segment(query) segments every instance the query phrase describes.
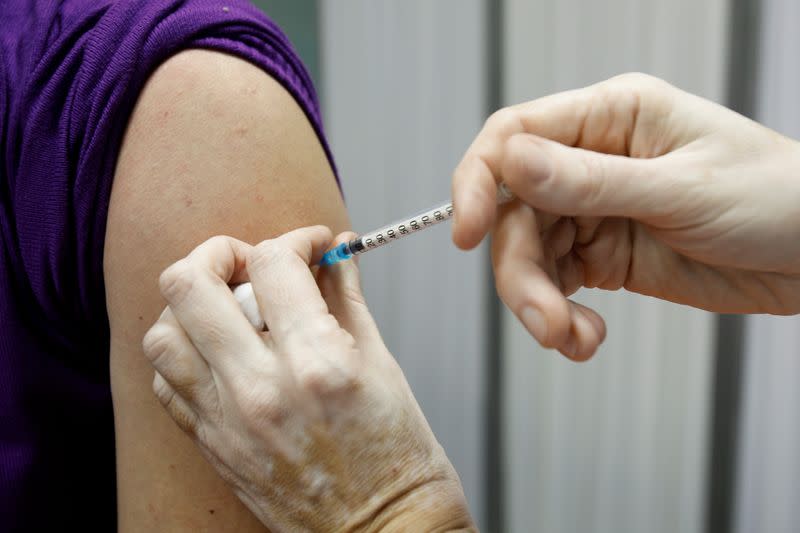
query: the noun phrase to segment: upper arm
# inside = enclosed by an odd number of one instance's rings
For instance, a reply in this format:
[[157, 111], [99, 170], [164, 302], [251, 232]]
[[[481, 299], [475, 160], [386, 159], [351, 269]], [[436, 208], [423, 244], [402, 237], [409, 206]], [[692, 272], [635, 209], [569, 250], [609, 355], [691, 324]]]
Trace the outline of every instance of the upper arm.
[[173, 56], [153, 74], [140, 96], [128, 126], [115, 173], [105, 241], [104, 266], [111, 335], [111, 377], [117, 441], [118, 502], [120, 531], [253, 531], [263, 529], [206, 462], [158, 404], [152, 392], [153, 371], [142, 354], [141, 341], [146, 330], [156, 320], [164, 304], [158, 292], [157, 277], [163, 269], [213, 234], [226, 234], [254, 243], [300, 226], [325, 223], [336, 232], [347, 228], [348, 222], [332, 170], [319, 141], [302, 110], [284, 88], [258, 68], [238, 59], [215, 52], [192, 50]]

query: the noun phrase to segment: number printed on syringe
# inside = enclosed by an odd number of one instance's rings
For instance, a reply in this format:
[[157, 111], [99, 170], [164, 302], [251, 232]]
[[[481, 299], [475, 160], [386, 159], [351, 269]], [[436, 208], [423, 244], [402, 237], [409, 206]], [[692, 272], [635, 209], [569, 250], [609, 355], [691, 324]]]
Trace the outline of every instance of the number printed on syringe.
[[453, 207], [451, 203], [448, 203], [423, 212], [415, 216], [384, 227], [374, 232], [365, 234], [355, 241], [362, 243], [364, 248], [357, 246], [357, 242], [353, 243], [352, 251], [356, 254], [367, 249], [371, 249], [379, 247], [398, 239], [449, 219], [453, 216]]
[[[393, 241], [440, 223], [453, 217], [454, 211], [452, 202], [448, 202], [422, 212], [416, 215], [385, 226], [376, 231], [364, 234], [327, 252], [320, 264], [329, 265], [376, 248], [383, 246]], [[498, 189], [498, 203], [504, 203], [513, 199], [513, 194], [501, 183]]]

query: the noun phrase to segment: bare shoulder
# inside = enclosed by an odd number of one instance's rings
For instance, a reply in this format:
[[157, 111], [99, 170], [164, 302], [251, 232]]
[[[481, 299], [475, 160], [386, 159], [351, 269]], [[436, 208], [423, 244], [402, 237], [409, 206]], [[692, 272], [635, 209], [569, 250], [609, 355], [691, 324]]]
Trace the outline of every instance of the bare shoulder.
[[160, 530], [258, 531], [261, 527], [162, 410], [151, 393], [152, 371], [142, 355], [141, 339], [164, 305], [158, 293], [157, 279], [161, 271], [211, 235], [226, 234], [254, 243], [300, 226], [324, 224], [339, 232], [349, 224], [333, 173], [319, 139], [301, 107], [280, 84], [258, 68], [238, 58], [211, 51], [189, 50], [172, 57], [155, 71], [141, 93], [131, 117], [120, 152], [110, 202], [105, 244], [104, 269], [111, 334], [111, 376], [117, 436], [118, 493], [121, 531]]

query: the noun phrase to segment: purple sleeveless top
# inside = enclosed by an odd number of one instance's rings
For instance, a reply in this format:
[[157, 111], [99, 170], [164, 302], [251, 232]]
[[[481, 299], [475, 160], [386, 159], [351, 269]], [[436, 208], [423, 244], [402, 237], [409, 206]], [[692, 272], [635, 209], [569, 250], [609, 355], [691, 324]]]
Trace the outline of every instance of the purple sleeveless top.
[[312, 83], [285, 36], [268, 18], [244, 0], [1, 0], [0, 5], [0, 531], [112, 531], [116, 530], [114, 438], [109, 379], [109, 330], [105, 302], [102, 260], [109, 196], [121, 138], [133, 106], [146, 79], [161, 62], [182, 49], [201, 48], [223, 51], [250, 61], [280, 82], [301, 105], [331, 160]]

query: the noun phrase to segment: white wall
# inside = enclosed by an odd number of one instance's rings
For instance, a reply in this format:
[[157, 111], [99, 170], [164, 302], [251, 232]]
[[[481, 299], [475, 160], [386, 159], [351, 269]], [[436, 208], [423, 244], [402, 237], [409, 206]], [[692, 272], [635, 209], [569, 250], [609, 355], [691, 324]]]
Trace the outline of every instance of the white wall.
[[[713, 315], [629, 294], [611, 294], [598, 291], [581, 293], [576, 299], [600, 311], [608, 323], [608, 339], [593, 361], [579, 366], [534, 345], [510, 313], [504, 315], [506, 435], [507, 524], [509, 531], [649, 533], [698, 532], [703, 530], [713, 339]], [[725, 93], [727, 1], [659, 0], [507, 0], [504, 19], [505, 99], [510, 104], [561, 90], [583, 86], [634, 69], [658, 75], [685, 89], [722, 102]]]
[[[485, 42], [482, 0], [384, 0], [324, 0], [320, 2], [321, 64], [327, 130], [338, 162], [348, 208], [355, 230], [366, 231], [449, 197], [450, 173], [483, 121], [485, 102]], [[362, 257], [361, 264], [366, 297], [390, 349], [403, 367], [424, 412], [462, 478], [474, 517], [482, 524], [484, 513], [483, 452], [483, 373], [486, 320], [483, 310], [486, 292], [485, 250], [464, 255], [450, 244], [447, 224]]]
[[[796, 532], [800, 527], [800, 507], [797, 502], [800, 488], [800, 318], [756, 316], [747, 319], [742, 420], [740, 424], [739, 477], [737, 482], [735, 531], [742, 533], [757, 531], [776, 533]], [[777, 130], [796, 139], [800, 138], [800, 37], [796, 26], [800, 20], [800, 4], [794, 0], [762, 0], [760, 57], [756, 91], [756, 119]]]

